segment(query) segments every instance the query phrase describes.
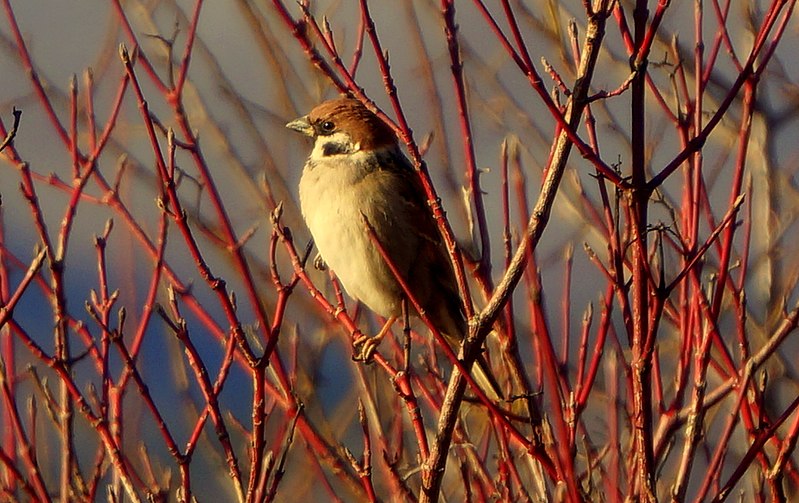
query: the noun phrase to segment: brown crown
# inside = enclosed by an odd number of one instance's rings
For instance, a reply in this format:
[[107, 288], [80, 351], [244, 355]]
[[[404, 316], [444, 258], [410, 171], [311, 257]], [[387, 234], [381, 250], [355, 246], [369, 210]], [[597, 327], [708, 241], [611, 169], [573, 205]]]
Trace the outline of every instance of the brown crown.
[[347, 132], [354, 143], [359, 143], [362, 149], [375, 149], [396, 143], [396, 137], [390, 127], [368, 109], [358, 100], [349, 98], [340, 98], [324, 102], [314, 108], [308, 115], [309, 121], [316, 131], [321, 131], [321, 125], [328, 121], [332, 122], [335, 126], [335, 131]]

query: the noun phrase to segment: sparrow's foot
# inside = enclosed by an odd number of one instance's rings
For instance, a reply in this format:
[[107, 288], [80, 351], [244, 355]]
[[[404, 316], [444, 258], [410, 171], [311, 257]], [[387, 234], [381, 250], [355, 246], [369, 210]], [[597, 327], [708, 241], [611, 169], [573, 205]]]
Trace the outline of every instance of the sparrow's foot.
[[375, 352], [382, 339], [389, 331], [391, 327], [398, 317], [392, 315], [385, 323], [376, 336], [372, 337], [363, 334], [353, 342], [353, 348], [354, 352], [352, 357], [354, 361], [361, 361], [366, 363], [370, 363]]

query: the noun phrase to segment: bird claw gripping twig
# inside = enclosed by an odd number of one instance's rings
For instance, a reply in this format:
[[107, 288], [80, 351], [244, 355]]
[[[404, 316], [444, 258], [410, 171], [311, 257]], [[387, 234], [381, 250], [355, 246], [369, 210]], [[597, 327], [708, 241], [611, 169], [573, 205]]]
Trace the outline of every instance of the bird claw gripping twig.
[[377, 335], [373, 337], [363, 334], [353, 341], [353, 351], [352, 360], [360, 362], [371, 363], [374, 354], [378, 346], [398, 317], [392, 315], [385, 323]]

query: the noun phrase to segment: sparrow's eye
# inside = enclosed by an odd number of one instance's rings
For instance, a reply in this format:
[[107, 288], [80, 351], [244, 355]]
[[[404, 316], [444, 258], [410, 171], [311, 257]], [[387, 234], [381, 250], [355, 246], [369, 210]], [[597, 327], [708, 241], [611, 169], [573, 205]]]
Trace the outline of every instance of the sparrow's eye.
[[324, 121], [321, 125], [321, 127], [322, 131], [326, 133], [330, 133], [334, 131], [335, 127], [335, 124], [331, 121]]

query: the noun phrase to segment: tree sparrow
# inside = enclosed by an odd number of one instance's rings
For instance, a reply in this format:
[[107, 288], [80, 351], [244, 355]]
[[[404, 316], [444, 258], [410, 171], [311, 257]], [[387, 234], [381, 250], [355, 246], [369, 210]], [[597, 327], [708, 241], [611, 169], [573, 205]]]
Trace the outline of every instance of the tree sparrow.
[[[402, 312], [403, 290], [370, 236], [362, 217], [370, 223], [378, 240], [412, 293], [435, 327], [457, 348], [467, 329], [454, 272], [433, 217], [427, 207], [425, 192], [411, 164], [402, 152], [393, 131], [357, 99], [341, 98], [322, 103], [305, 116], [288, 123], [287, 127], [315, 139], [313, 149], [305, 164], [299, 186], [301, 210], [322, 259], [333, 270], [348, 293], [388, 321], [370, 346], [371, 351]], [[482, 389], [501, 396], [494, 378], [474, 373]]]

